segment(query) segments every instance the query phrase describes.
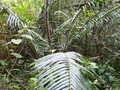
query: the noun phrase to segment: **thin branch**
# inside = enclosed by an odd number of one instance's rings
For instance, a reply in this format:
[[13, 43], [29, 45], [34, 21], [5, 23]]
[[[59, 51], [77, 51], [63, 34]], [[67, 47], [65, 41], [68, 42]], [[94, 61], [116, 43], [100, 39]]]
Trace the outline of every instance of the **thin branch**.
[[51, 45], [51, 39], [50, 34], [50, 30], [49, 25], [50, 27], [49, 22], [49, 10], [50, 0], [46, 0], [46, 5], [45, 18], [45, 25], [46, 33], [49, 45]]

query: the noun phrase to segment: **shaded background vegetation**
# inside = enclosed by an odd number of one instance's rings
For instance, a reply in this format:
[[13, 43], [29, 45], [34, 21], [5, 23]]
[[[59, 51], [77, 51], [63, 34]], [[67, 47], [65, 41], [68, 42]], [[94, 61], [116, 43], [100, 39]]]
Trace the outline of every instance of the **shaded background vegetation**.
[[[120, 85], [119, 81], [120, 77], [120, 9], [119, 0], [51, 0], [50, 3], [48, 17], [49, 15], [49, 27], [47, 30], [45, 22], [46, 20], [45, 14], [46, 12], [46, 3], [42, 0], [0, 0], [0, 58], [0, 88], [4, 90], [14, 89], [17, 90], [33, 90], [35, 84], [33, 83], [36, 79], [31, 71], [31, 67], [34, 60], [51, 53], [59, 52], [63, 52], [74, 51], [80, 53], [93, 61], [91, 62], [97, 63], [99, 69], [96, 69], [96, 73], [102, 78], [104, 82], [98, 80], [95, 84], [99, 89], [104, 90], [109, 90], [113, 89], [120, 90]], [[48, 31], [50, 36], [48, 38]]]

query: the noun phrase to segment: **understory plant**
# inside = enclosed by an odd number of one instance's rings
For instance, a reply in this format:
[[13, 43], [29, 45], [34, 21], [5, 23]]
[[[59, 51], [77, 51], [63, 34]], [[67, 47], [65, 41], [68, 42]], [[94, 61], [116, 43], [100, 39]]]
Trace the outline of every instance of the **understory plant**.
[[[1, 18], [0, 25], [0, 50], [1, 54], [0, 61], [0, 69], [2, 72], [0, 79], [3, 83], [0, 83], [0, 89], [9, 89], [24, 90], [32, 89], [39, 90], [43, 89], [52, 90], [100, 90], [109, 89], [107, 90], [115, 89], [115, 81], [120, 82], [115, 78], [120, 76], [119, 72], [120, 46], [120, 40], [119, 36], [120, 34], [119, 30], [120, 24], [119, 26], [120, 20], [120, 7], [119, 3], [114, 2], [111, 0], [50, 0], [46, 0], [46, 2], [43, 0], [8, 0], [9, 4], [4, 1], [1, 1], [0, 16], [1, 14], [0, 20]], [[35, 65], [32, 70], [33, 70], [35, 74], [31, 73], [30, 65], [36, 58], [40, 58], [35, 61]], [[112, 65], [117, 71], [117, 72], [111, 67]], [[109, 65], [103, 65], [107, 63]]]
[[[95, 73], [94, 68], [97, 68], [96, 64], [91, 62], [90, 62], [84, 58], [81, 54], [74, 52], [68, 52], [64, 53], [60, 52], [58, 53], [56, 53], [48, 55], [39, 59], [35, 62], [34, 71], [37, 75], [36, 76], [36, 85], [35, 89], [39, 90], [40, 87], [43, 87], [47, 89], [48, 90], [80, 90], [97, 90], [97, 88], [94, 84], [90, 83], [93, 82], [95, 79]], [[90, 70], [86, 68], [88, 66], [89, 68], [89, 66], [93, 68]], [[89, 77], [91, 78], [88, 78]], [[98, 79], [99, 81], [99, 78]]]

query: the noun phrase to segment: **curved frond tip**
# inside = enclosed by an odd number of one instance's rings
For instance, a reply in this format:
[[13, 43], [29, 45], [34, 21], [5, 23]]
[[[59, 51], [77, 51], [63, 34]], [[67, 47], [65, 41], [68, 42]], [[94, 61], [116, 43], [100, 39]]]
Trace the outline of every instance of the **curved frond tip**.
[[82, 72], [83, 71], [88, 72], [89, 74], [89, 72], [86, 68], [81, 65], [83, 63], [83, 59], [82, 55], [79, 54], [75, 52], [68, 52], [66, 53], [57, 53], [48, 55], [37, 60], [37, 61], [34, 67], [36, 69], [33, 71], [37, 72], [37, 78], [36, 85], [37, 83], [36, 89], [40, 90], [39, 89], [39, 87], [43, 86], [44, 87], [48, 90], [91, 90], [90, 87], [90, 85], [85, 78]]

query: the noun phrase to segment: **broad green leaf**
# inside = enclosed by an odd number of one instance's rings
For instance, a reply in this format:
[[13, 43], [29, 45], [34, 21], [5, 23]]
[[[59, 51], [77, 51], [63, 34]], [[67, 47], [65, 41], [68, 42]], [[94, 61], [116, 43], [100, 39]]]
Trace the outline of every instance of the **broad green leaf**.
[[17, 53], [9, 53], [12, 55], [16, 57], [17, 58], [21, 58], [23, 57], [19, 54]]
[[19, 30], [18, 33], [20, 34], [24, 32], [23, 30]]
[[91, 64], [93, 68], [98, 68], [96, 64], [97, 63], [92, 63], [94, 62], [90, 63]]
[[36, 81], [38, 79], [34, 78], [30, 78], [31, 81]]
[[3, 46], [6, 46], [12, 43], [10, 42], [6, 42], [8, 43], [3, 44]]
[[31, 36], [27, 34], [23, 34], [20, 36], [28, 39], [33, 40], [32, 36]]
[[0, 64], [3, 65], [7, 65], [7, 63], [5, 61], [1, 60], [0, 59]]
[[12, 39], [11, 42], [18, 45], [22, 42], [22, 39]]

